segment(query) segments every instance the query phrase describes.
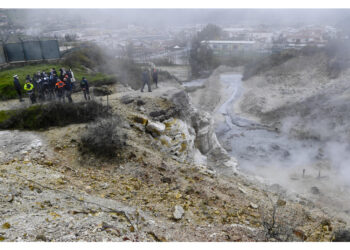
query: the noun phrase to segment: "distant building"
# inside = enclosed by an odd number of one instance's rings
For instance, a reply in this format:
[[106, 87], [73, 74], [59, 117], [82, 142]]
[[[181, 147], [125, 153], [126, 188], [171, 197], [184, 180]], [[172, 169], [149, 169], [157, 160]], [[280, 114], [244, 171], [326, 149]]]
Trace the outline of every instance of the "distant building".
[[205, 44], [206, 44], [215, 52], [220, 52], [224, 51], [228, 52], [241, 51], [250, 51], [254, 49], [256, 45], [256, 42], [254, 41], [203, 41], [200, 43]]
[[246, 52], [253, 52], [257, 50], [257, 43], [254, 41], [219, 41], [212, 40], [210, 41], [204, 41], [200, 42], [204, 45], [205, 44], [209, 46], [213, 51], [214, 55], [229, 55], [238, 54]]
[[274, 39], [274, 47], [280, 50], [287, 49], [300, 49], [307, 46], [320, 47], [324, 47], [328, 41], [337, 37], [337, 30], [330, 26], [322, 27], [310, 26], [306, 26], [299, 30], [293, 29], [289, 29], [281, 32], [278, 37]]

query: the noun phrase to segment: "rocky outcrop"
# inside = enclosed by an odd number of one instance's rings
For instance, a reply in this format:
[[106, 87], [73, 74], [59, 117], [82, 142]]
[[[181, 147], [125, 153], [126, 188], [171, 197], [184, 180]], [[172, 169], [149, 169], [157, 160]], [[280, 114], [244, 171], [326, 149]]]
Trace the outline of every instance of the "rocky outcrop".
[[146, 130], [154, 135], [158, 136], [162, 134], [165, 130], [165, 125], [163, 123], [157, 122], [148, 121], [147, 125], [146, 126]]
[[174, 219], [179, 220], [183, 217], [184, 212], [184, 208], [183, 210], [182, 206], [176, 205], [174, 209], [174, 214], [173, 212]]
[[188, 94], [184, 90], [176, 93], [171, 97], [171, 101], [175, 104], [177, 108], [180, 112], [180, 116], [188, 125], [194, 129], [195, 134], [195, 138], [194, 142], [195, 146], [200, 152], [203, 156], [204, 154], [207, 158], [207, 165], [216, 169], [220, 171], [228, 170], [237, 171], [237, 162], [234, 158], [229, 156], [226, 151], [219, 143], [216, 136], [214, 129], [214, 121], [207, 112], [201, 111], [193, 107], [190, 101]]
[[[220, 171], [236, 171], [237, 163], [235, 159], [229, 156], [224, 148], [220, 144], [217, 139], [214, 129], [214, 122], [209, 113], [194, 108], [187, 93], [182, 90], [171, 93], [169, 99], [171, 102], [171, 108], [158, 111], [153, 111], [149, 113], [150, 119], [140, 115], [135, 115], [132, 119], [135, 124], [131, 124], [140, 131], [149, 133], [153, 137], [152, 145], [162, 152], [178, 162], [185, 163], [192, 163], [213, 168]], [[156, 118], [162, 117], [161, 121]]]
[[106, 86], [102, 86], [98, 87], [94, 87], [92, 93], [93, 91], [94, 96], [102, 96], [111, 95], [112, 93], [112, 91]]
[[121, 103], [125, 104], [129, 104], [133, 102], [134, 102], [134, 97], [128, 96], [130, 95], [126, 95], [124, 96], [120, 99]]

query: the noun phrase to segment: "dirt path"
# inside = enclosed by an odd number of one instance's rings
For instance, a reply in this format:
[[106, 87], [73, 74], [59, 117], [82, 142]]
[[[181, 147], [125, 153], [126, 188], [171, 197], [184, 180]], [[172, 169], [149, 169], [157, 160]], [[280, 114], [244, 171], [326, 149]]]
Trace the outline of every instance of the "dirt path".
[[[140, 92], [140, 90], [134, 90], [130, 88], [125, 87], [121, 84], [113, 85], [109, 87], [113, 92], [108, 98], [111, 99], [115, 99], [119, 98], [124, 95], [129, 95], [135, 97], [139, 96], [148, 97], [158, 97], [162, 96], [166, 97], [174, 91], [178, 91], [184, 88], [180, 84], [175, 81], [170, 80], [172, 81], [160, 82], [157, 89], [153, 84], [152, 87], [152, 92], [148, 92], [146, 86], [144, 92]], [[26, 108], [31, 106], [29, 98], [24, 98], [25, 102], [19, 102], [18, 99], [13, 99], [5, 101], [0, 101], [0, 110], [9, 110], [13, 109]], [[84, 97], [82, 92], [78, 92], [71, 95], [74, 102], [80, 102], [85, 101]], [[106, 96], [93, 96], [92, 91], [92, 87], [90, 92], [92, 99], [101, 102], [107, 103], [107, 98]], [[48, 103], [47, 101], [43, 103]]]

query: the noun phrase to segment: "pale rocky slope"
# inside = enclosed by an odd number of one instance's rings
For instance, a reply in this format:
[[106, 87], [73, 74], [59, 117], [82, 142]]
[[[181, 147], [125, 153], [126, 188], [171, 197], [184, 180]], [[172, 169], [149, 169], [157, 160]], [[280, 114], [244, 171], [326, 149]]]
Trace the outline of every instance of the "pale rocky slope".
[[[1, 154], [6, 156], [0, 165], [0, 186], [1, 196], [0, 239], [7, 241], [33, 241], [37, 240], [50, 241], [274, 241], [278, 240], [311, 241], [328, 241], [332, 239], [335, 231], [345, 227], [344, 221], [331, 217], [314, 203], [297, 195], [290, 195], [277, 185], [265, 186], [239, 173], [234, 174], [235, 160], [229, 158], [217, 142], [210, 115], [193, 107], [182, 87], [175, 82], [160, 83], [160, 88], [150, 93], [142, 93], [117, 85], [115, 94], [109, 97], [109, 103], [114, 114], [121, 116], [128, 123], [122, 129], [128, 135], [127, 146], [114, 160], [106, 161], [96, 158], [92, 155], [81, 155], [78, 149], [81, 134], [86, 130], [86, 124], [74, 125], [33, 133], [29, 137], [21, 132], [8, 132], [7, 139], [1, 142]], [[30, 147], [12, 146], [12, 139], [15, 134], [18, 142], [27, 138]], [[179, 220], [174, 219], [174, 206], [182, 206], [184, 213]], [[147, 131], [146, 120], [154, 124], [160, 135]], [[102, 97], [102, 102], [106, 103], [106, 98]], [[224, 175], [220, 174], [222, 170], [226, 170]]]

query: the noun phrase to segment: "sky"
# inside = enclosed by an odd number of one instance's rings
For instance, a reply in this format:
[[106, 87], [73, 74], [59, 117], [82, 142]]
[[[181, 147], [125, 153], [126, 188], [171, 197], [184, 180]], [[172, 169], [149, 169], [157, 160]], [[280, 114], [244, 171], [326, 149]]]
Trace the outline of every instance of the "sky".
[[36, 19], [44, 20], [46, 15], [54, 16], [60, 13], [64, 13], [64, 18], [69, 18], [99, 22], [103, 24], [107, 24], [118, 27], [130, 24], [141, 25], [154, 27], [177, 26], [212, 23], [225, 26], [246, 25], [290, 26], [304, 24], [337, 25], [340, 23], [350, 23], [350, 9], [231, 9], [227, 8], [219, 9], [182, 9], [178, 8], [156, 9], [124, 9], [111, 8], [107, 9], [25, 9], [15, 10], [21, 13], [20, 17], [29, 21]]

